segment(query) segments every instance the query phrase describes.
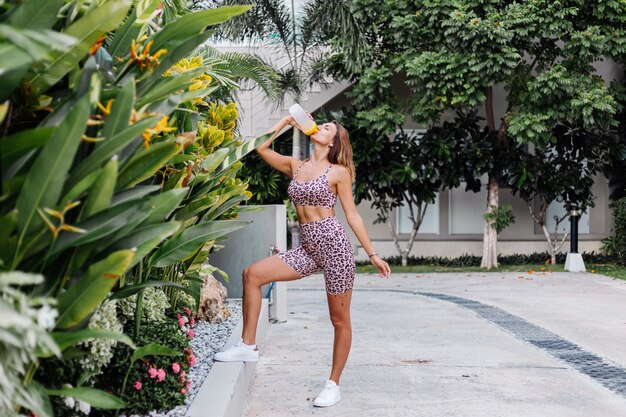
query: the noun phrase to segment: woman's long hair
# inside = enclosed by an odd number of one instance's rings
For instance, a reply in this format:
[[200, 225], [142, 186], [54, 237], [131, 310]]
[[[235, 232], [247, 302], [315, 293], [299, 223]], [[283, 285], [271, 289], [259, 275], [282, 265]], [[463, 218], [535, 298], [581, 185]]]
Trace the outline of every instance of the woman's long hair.
[[335, 120], [331, 122], [334, 123], [337, 129], [337, 132], [333, 140], [333, 145], [329, 152], [328, 158], [331, 163], [345, 166], [348, 170], [350, 174], [352, 184], [356, 179], [352, 148], [350, 143], [348, 131]]

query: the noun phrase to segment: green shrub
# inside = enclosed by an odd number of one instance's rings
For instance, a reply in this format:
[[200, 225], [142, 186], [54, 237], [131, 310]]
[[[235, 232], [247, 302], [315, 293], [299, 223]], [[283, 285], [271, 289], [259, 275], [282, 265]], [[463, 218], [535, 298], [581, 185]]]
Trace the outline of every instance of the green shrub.
[[613, 209], [615, 236], [614, 248], [615, 246], [615, 254], [617, 261], [623, 265], [626, 265], [626, 197], [621, 199], [620, 199], [611, 204], [611, 208]]
[[[461, 267], [480, 266], [482, 257], [466, 254], [456, 258], [436, 257], [408, 256], [408, 265], [424, 265], [453, 267]], [[516, 254], [498, 257], [498, 261], [500, 265], [539, 264], [544, 264], [551, 256], [546, 252], [537, 252], [532, 254]], [[611, 257], [593, 252], [583, 252], [582, 256], [586, 262], [593, 263], [608, 263], [615, 260]], [[391, 265], [401, 265], [401, 256], [393, 256], [384, 259]], [[556, 257], [557, 263], [565, 264], [566, 253], [558, 253]], [[356, 264], [360, 266], [370, 265], [370, 261], [357, 261]]]
[[[151, 356], [135, 361], [130, 372], [124, 392], [117, 392], [122, 388], [120, 381], [124, 380], [133, 350], [124, 344], [118, 344], [114, 350], [114, 358], [109, 365], [97, 379], [97, 386], [105, 390], [113, 388], [116, 394], [126, 402], [127, 406], [124, 411], [127, 414], [147, 414], [154, 410], [170, 410], [184, 402], [191, 383], [188, 378], [189, 370], [195, 361], [195, 357], [189, 345], [191, 339], [189, 332], [192, 315], [188, 307], [181, 307], [176, 313], [169, 308], [166, 312], [166, 320], [162, 323], [151, 322], [141, 326], [139, 335], [137, 339], [138, 345], [146, 345], [150, 343], [157, 343], [180, 352], [179, 356]], [[115, 416], [115, 410], [94, 410], [93, 416]], [[164, 378], [152, 377], [149, 372], [152, 367], [153, 374], [161, 369], [164, 373]], [[126, 330], [127, 334], [132, 332], [132, 322], [128, 321]], [[178, 321], [182, 318], [186, 318], [186, 323], [182, 327]], [[177, 364], [175, 370], [173, 364]]]

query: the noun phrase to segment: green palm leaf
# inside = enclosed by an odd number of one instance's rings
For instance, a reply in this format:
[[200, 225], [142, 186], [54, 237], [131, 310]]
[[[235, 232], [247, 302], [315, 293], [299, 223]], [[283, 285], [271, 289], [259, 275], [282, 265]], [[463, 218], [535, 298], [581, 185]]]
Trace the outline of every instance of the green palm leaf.
[[119, 23], [126, 15], [132, 3], [131, 0], [110, 0], [91, 11], [68, 27], [66, 34], [78, 38], [78, 43], [65, 52], [58, 54], [55, 59], [45, 65], [43, 69], [37, 72], [28, 82], [40, 91], [44, 91], [57, 82], [71, 70], [87, 53], [92, 44], [101, 36], [116, 28]]
[[20, 5], [12, 12], [7, 21], [10, 25], [21, 28], [40, 29], [50, 29], [57, 20], [57, 15], [59, 10], [64, 3], [64, 0], [28, 0]]
[[62, 329], [75, 326], [92, 312], [107, 296], [112, 287], [116, 284], [120, 276], [126, 272], [134, 255], [134, 250], [122, 250], [111, 254], [105, 259], [90, 266], [85, 275], [79, 279], [79, 281], [59, 296], [58, 303], [59, 316], [55, 327]]
[[18, 225], [22, 240], [25, 234], [41, 224], [41, 220], [35, 215], [38, 208], [55, 208], [60, 197], [64, 181], [70, 166], [68, 162], [73, 160], [86, 125], [89, 114], [89, 97], [86, 96], [79, 100], [61, 124], [56, 128], [29, 170], [25, 181], [16, 203], [18, 211]]
[[244, 226], [249, 223], [248, 221], [230, 220], [224, 221], [214, 221], [192, 226], [168, 240], [161, 248], [154, 253], [150, 259], [150, 265], [157, 267], [165, 267], [185, 260], [192, 256], [205, 242], [215, 239]]

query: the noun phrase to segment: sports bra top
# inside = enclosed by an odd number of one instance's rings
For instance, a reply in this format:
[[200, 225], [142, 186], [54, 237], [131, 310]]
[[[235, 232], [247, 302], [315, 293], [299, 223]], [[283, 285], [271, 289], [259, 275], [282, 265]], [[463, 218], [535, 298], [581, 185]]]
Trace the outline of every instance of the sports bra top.
[[332, 163], [323, 174], [312, 180], [303, 183], [295, 180], [297, 174], [304, 161], [301, 161], [288, 187], [288, 194], [293, 204], [296, 205], [317, 206], [332, 209], [335, 205], [337, 196], [332, 192], [326, 175], [332, 166]]

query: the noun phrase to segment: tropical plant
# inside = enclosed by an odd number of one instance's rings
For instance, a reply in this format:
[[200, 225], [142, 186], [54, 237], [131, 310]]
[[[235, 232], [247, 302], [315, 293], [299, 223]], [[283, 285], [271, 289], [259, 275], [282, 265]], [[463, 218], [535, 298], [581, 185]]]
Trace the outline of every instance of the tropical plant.
[[615, 252], [614, 254], [622, 265], [626, 265], [626, 196], [612, 203], [611, 207], [613, 211], [615, 238], [614, 244], [615, 248]]
[[[344, 108], [341, 114], [328, 114], [332, 118], [338, 118], [350, 133], [356, 170], [355, 202], [359, 203], [363, 200], [371, 200], [371, 205], [377, 212], [377, 218], [373, 223], [386, 223], [403, 265], [407, 266], [407, 260], [425, 216], [428, 205], [433, 203], [437, 193], [446, 189], [458, 187], [464, 182], [467, 190], [479, 191], [481, 185], [480, 178], [488, 167], [482, 155], [492, 149], [486, 131], [478, 127], [479, 118], [474, 114], [462, 117], [459, 115], [454, 122], [445, 122], [443, 126], [430, 129], [422, 135], [410, 135], [401, 130], [391, 139], [382, 131], [360, 127], [355, 110], [350, 111]], [[397, 232], [390, 219], [392, 210], [405, 205], [409, 213], [408, 218], [412, 226], [406, 248], [401, 247]], [[512, 221], [511, 217], [503, 213], [503, 219], [496, 224], [501, 230]]]
[[[322, 58], [324, 47], [336, 41], [344, 48], [359, 48], [355, 56], [360, 57], [365, 49], [359, 28], [354, 19], [347, 1], [335, 1], [313, 0], [298, 8], [293, 0], [289, 2], [284, 0], [195, 0], [195, 6], [201, 8], [239, 4], [254, 5], [250, 12], [232, 19], [217, 30], [218, 39], [256, 42], [260, 41], [269, 43], [273, 46], [274, 52], [272, 59], [279, 77], [279, 95], [275, 101], [275, 107], [281, 106], [288, 95], [295, 102], [299, 102], [309, 86], [315, 82], [324, 82], [324, 78], [319, 76], [318, 61]], [[292, 156], [302, 160], [303, 147], [299, 129], [293, 129], [293, 141]]]
[[[194, 365], [196, 358], [190, 346], [190, 342], [194, 336], [193, 327], [196, 318], [187, 306], [174, 310], [167, 308], [164, 322], [153, 322], [143, 326], [137, 339], [145, 347], [135, 350], [121, 344], [115, 348], [116, 361], [110, 363], [105, 371], [97, 378], [96, 386], [104, 389], [114, 387], [114, 391], [129, 404], [125, 411], [130, 414], [147, 414], [154, 410], [169, 410], [179, 405], [183, 404], [192, 382], [188, 375], [190, 367]], [[107, 416], [112, 414], [109, 410], [98, 411], [97, 415]], [[130, 326], [125, 330], [132, 331], [132, 322], [126, 322]]]
[[[143, 299], [147, 288], [162, 287], [174, 305], [181, 290], [198, 298], [202, 279], [196, 274], [215, 242], [226, 239], [226, 234], [248, 223], [236, 220], [239, 203], [250, 198], [246, 183], [237, 177], [241, 158], [267, 139], [267, 135], [245, 143], [238, 139], [235, 130], [238, 113], [235, 105], [210, 100], [211, 94], [223, 85], [235, 85], [222, 64], [188, 56], [213, 34], [207, 29], [249, 9], [243, 5], [189, 13], [167, 14], [168, 5], [176, 8], [182, 1], [162, 2], [155, 0], [103, 0], [99, 1], [27, 0], [0, 9], [0, 52], [28, 57], [21, 61], [0, 60], [2, 138], [0, 142], [0, 270], [38, 272], [46, 279], [28, 284], [28, 292], [55, 300], [58, 313], [51, 335], [63, 356], [49, 361], [65, 366], [82, 361], [91, 371], [82, 376], [71, 374], [72, 380], [46, 379], [46, 372], [40, 375], [49, 395], [66, 397], [96, 408], [121, 408], [125, 404], [117, 398], [86, 386], [105, 363], [90, 365], [85, 356], [99, 338], [135, 346], [133, 341], [114, 327], [105, 327], [94, 311], [136, 293], [135, 316], [130, 326], [136, 339], [143, 321]], [[23, 402], [16, 395], [14, 405], [44, 416], [51, 415], [50, 407]], [[140, 347], [145, 355], [160, 355], [166, 347], [150, 344]], [[32, 359], [22, 385], [31, 382], [39, 361]]]
[[[602, 132], [594, 132], [575, 126], [559, 124], [552, 131], [553, 141], [543, 145], [536, 145], [532, 151], [521, 145], [511, 147], [511, 151], [503, 158], [509, 167], [503, 177], [513, 194], [519, 194], [526, 203], [532, 218], [540, 227], [545, 237], [552, 264], [556, 265], [556, 254], [567, 239], [568, 233], [564, 233], [559, 237], [559, 224], [568, 218], [573, 210], [584, 212], [595, 205], [595, 197], [592, 189], [596, 175], [601, 174], [608, 175], [612, 160], [611, 156], [618, 148], [616, 137]], [[562, 203], [565, 209], [565, 215], [555, 217], [555, 225], [552, 233], [548, 230], [547, 221], [548, 208], [554, 201]]]
[[[249, 190], [253, 193], [253, 197], [248, 203], [253, 202], [256, 204], [282, 204], [285, 192], [288, 186], [289, 181], [289, 177], [282, 174], [269, 165], [255, 152], [253, 152], [242, 159], [244, 165], [241, 169], [241, 176], [246, 178], [249, 185]], [[275, 139], [271, 145], [272, 149], [281, 154], [290, 154], [292, 142], [286, 139], [287, 132]]]
[[33, 380], [34, 364], [40, 356], [61, 356], [60, 346], [52, 339], [48, 332], [54, 325], [57, 312], [54, 299], [37, 297], [32, 299], [22, 291], [22, 287], [42, 284], [44, 276], [14, 271], [0, 274], [0, 344], [0, 410], [0, 415], [10, 415], [16, 406], [32, 410], [39, 415], [48, 415], [49, 401], [42, 387]]
[[[626, 53], [623, 40], [626, 35], [626, 7], [623, 3], [596, 1], [544, 1], [522, 2], [464, 1], [450, 0], [437, 2], [352, 0], [353, 13], [367, 40], [366, 62], [357, 70], [351, 70], [343, 64], [355, 60], [352, 51], [336, 48], [336, 54], [328, 58], [326, 66], [331, 73], [345, 76], [356, 82], [349, 96], [356, 107], [363, 127], [372, 126], [390, 133], [404, 122], [406, 112], [417, 122], [437, 124], [446, 111], [455, 110], [465, 114], [484, 105], [490, 136], [498, 148], [510, 138], [521, 143], [544, 144], [553, 141], [552, 128], [559, 123], [568, 123], [587, 129], [607, 130], [615, 125], [617, 81], [607, 86], [592, 64], [606, 57], [619, 61]], [[482, 267], [489, 268], [497, 266], [497, 231], [492, 227], [485, 227]], [[489, 171], [487, 213], [497, 207], [501, 167], [495, 164]], [[493, 86], [503, 86], [507, 104], [499, 126], [494, 111]], [[393, 94], [392, 79], [396, 79], [409, 94]], [[488, 215], [487, 225], [494, 220]]]
[[[626, 83], [622, 83], [617, 90], [617, 96], [620, 107], [620, 111], [616, 117], [619, 123], [617, 129], [617, 133], [619, 140], [621, 149], [611, 155], [613, 161], [613, 165], [609, 177], [609, 188], [610, 192], [609, 197], [612, 201], [616, 201], [626, 196]], [[626, 57], [621, 64], [623, 71], [622, 80], [626, 74]]]

